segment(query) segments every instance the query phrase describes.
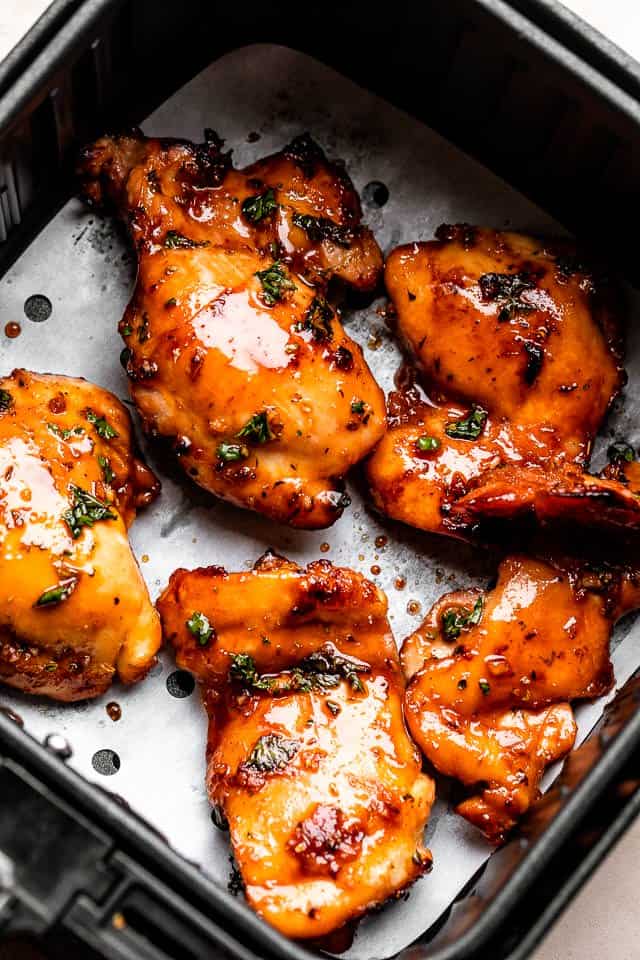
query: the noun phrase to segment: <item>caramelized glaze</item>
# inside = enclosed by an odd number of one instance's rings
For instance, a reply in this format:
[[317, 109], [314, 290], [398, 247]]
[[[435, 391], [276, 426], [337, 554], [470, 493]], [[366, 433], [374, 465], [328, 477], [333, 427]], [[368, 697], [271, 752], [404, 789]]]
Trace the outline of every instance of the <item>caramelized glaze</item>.
[[[139, 259], [138, 286], [119, 328], [127, 345], [123, 357], [134, 399], [149, 433], [172, 437], [184, 468], [197, 483], [226, 500], [298, 527], [326, 527], [335, 521], [348, 501], [342, 495], [342, 479], [348, 469], [372, 449], [385, 428], [384, 400], [357, 345], [344, 333], [337, 310], [324, 300], [331, 277], [365, 292], [375, 287], [381, 274], [382, 256], [369, 230], [361, 225], [359, 199], [342, 166], [330, 163], [308, 136], [298, 138], [283, 151], [238, 171], [212, 133], [204, 144], [148, 139], [136, 134], [100, 140], [84, 152], [80, 166], [85, 197], [93, 202], [112, 202], [127, 220]], [[243, 431], [256, 415], [267, 419], [270, 434], [260, 442], [243, 442]], [[275, 269], [281, 273], [275, 298], [259, 274]], [[235, 446], [234, 460], [224, 454], [224, 444]]]
[[[595, 433], [623, 382], [618, 302], [606, 277], [579, 261], [566, 245], [548, 243], [515, 234], [463, 226], [438, 228], [438, 240], [396, 248], [387, 259], [385, 281], [397, 314], [398, 329], [423, 378], [428, 397], [410, 382], [388, 397], [389, 429], [367, 464], [373, 500], [384, 513], [426, 530], [467, 538], [484, 521], [534, 514], [540, 522], [563, 519], [587, 524], [640, 527], [640, 503], [619, 484], [585, 474]], [[476, 437], [465, 436], [457, 426], [475, 415], [480, 417]], [[420, 450], [420, 442], [431, 444], [430, 450]]]
[[[127, 531], [138, 507], [156, 495], [159, 486], [153, 474], [132, 454], [130, 416], [113, 395], [83, 380], [18, 371], [0, 381], [0, 679], [14, 687], [64, 700], [77, 700], [104, 693], [115, 673], [126, 682], [138, 681], [150, 667], [161, 640], [158, 620], [128, 543]], [[109, 516], [74, 528], [75, 521], [64, 519], [73, 510], [78, 489], [96, 499]]]
[[[166, 636], [175, 646], [178, 664], [198, 676], [210, 718], [207, 781], [210, 798], [228, 820], [233, 851], [244, 882], [248, 901], [261, 916], [290, 937], [311, 938], [325, 935], [405, 888], [428, 868], [431, 859], [421, 842], [434, 794], [433, 782], [420, 772], [420, 756], [406, 733], [402, 711], [404, 682], [388, 621], [386, 596], [360, 575], [319, 560], [305, 569], [267, 553], [251, 572], [230, 574], [219, 568], [175, 572], [158, 604]], [[260, 689], [233, 674], [237, 655], [249, 656]], [[278, 762], [269, 769], [256, 762], [256, 750], [279, 743]], [[320, 682], [322, 663], [334, 679]], [[196, 612], [208, 618], [203, 633], [202, 621], [192, 619]], [[201, 630], [197, 638], [187, 622]]]
[[610, 689], [614, 679], [608, 649], [614, 621], [640, 603], [640, 580], [634, 571], [561, 558], [546, 560], [517, 554], [502, 561], [496, 586], [492, 590], [449, 593], [436, 602], [419, 629], [405, 640], [400, 657], [409, 683], [404, 703], [410, 731], [429, 761], [442, 773], [458, 778], [470, 788], [470, 797], [460, 804], [457, 811], [481, 828], [489, 838], [499, 841], [538, 795], [538, 784], [547, 765], [565, 754], [573, 745], [576, 729], [569, 701], [601, 696]]

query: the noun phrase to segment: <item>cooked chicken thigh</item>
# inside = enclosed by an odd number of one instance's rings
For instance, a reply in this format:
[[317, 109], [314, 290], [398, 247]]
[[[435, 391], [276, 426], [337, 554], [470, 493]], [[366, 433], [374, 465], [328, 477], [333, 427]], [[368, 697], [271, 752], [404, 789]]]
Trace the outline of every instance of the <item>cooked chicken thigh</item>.
[[130, 420], [125, 409], [112, 394], [83, 380], [17, 370], [0, 381], [0, 680], [28, 692], [68, 701], [98, 696], [108, 688], [115, 674], [128, 684], [140, 680], [151, 666], [161, 641], [159, 622], [128, 543], [127, 530], [139, 508], [154, 498], [159, 486], [154, 476], [132, 453]]
[[251, 572], [230, 574], [219, 568], [175, 572], [158, 604], [166, 637], [174, 644], [179, 665], [193, 672], [201, 684], [210, 719], [207, 780], [210, 798], [229, 825], [232, 847], [251, 907], [286, 935], [301, 938], [323, 936], [404, 889], [427, 869], [431, 858], [421, 843], [434, 795], [433, 782], [420, 772], [420, 758], [405, 729], [402, 711], [404, 682], [388, 621], [385, 595], [360, 575], [321, 560], [305, 568], [268, 553]]
[[640, 503], [620, 484], [585, 474], [595, 434], [623, 381], [617, 301], [605, 277], [595, 275], [565, 249], [512, 233], [461, 226], [439, 228], [436, 241], [406, 245], [392, 252], [386, 264], [386, 284], [397, 313], [398, 329], [423, 378], [428, 397], [412, 386], [389, 397], [390, 429], [367, 464], [375, 504], [386, 514], [428, 531], [468, 537], [482, 521], [534, 514], [540, 522], [557, 519], [640, 527]]
[[400, 657], [409, 683], [405, 700], [407, 721], [412, 735], [435, 768], [471, 787], [471, 796], [458, 806], [458, 812], [481, 828], [492, 840], [501, 840], [538, 795], [538, 784], [547, 765], [565, 754], [573, 745], [576, 729], [569, 700], [599, 697], [611, 688], [613, 677], [608, 644], [615, 620], [640, 604], [640, 576], [634, 571], [564, 559], [545, 560], [516, 554], [501, 562], [496, 587], [486, 592], [476, 590], [446, 594], [434, 605], [421, 627], [405, 641]]
[[80, 165], [84, 194], [92, 202], [113, 204], [127, 221], [140, 260], [136, 290], [119, 328], [127, 344], [123, 357], [133, 395], [148, 432], [172, 438], [184, 468], [195, 481], [221, 498], [300, 528], [326, 527], [336, 520], [347, 501], [342, 492], [342, 477], [373, 448], [385, 429], [384, 399], [357, 347], [344, 332], [338, 314], [325, 297], [332, 276], [361, 291], [373, 290], [380, 278], [382, 255], [370, 231], [361, 225], [359, 199], [342, 166], [329, 163], [320, 149], [305, 135], [280, 152], [243, 170], [235, 170], [214, 133], [202, 144], [132, 135], [101, 139], [84, 152]]

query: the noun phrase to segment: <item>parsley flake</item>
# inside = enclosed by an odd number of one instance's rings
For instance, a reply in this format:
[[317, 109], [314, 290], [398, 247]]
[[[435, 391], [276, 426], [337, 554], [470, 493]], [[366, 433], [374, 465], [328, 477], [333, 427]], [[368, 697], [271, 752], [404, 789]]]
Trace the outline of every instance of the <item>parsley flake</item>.
[[109, 519], [116, 519], [116, 515], [109, 506], [78, 486], [71, 484], [70, 489], [73, 494], [73, 506], [63, 514], [63, 518], [69, 529], [74, 539], [80, 538], [84, 526], [92, 527], [96, 522]]
[[14, 405], [14, 400], [12, 394], [8, 391], [0, 388], [0, 413], [4, 413], [11, 409]]
[[435, 437], [426, 434], [419, 437], [416, 442], [416, 445], [419, 451], [424, 452], [432, 452], [437, 451], [440, 447], [440, 441]]
[[218, 459], [225, 463], [237, 462], [248, 458], [249, 454], [248, 448], [242, 444], [226, 442], [222, 441], [218, 446], [216, 453]]
[[527, 272], [510, 274], [488, 273], [481, 276], [478, 280], [483, 300], [497, 302], [500, 306], [498, 317], [498, 322], [508, 322], [520, 313], [527, 313], [532, 311], [536, 308], [531, 304], [522, 300], [522, 294], [536, 287], [535, 277]]
[[339, 225], [327, 218], [317, 218], [310, 215], [294, 213], [292, 217], [293, 224], [303, 230], [312, 242], [317, 243], [327, 240], [344, 248], [349, 248], [354, 237], [354, 232], [351, 228]]
[[107, 485], [111, 485], [115, 475], [110, 462], [109, 458], [102, 455], [98, 455], [97, 460], [102, 472], [103, 480]]
[[355, 692], [364, 692], [364, 686], [359, 675], [369, 673], [370, 667], [362, 662], [346, 656], [329, 646], [324, 649], [313, 653], [304, 658], [292, 672], [286, 688], [308, 692], [314, 690], [326, 689], [338, 686], [341, 680], [345, 679]]
[[457, 638], [463, 630], [467, 630], [479, 623], [482, 617], [484, 602], [483, 597], [478, 597], [472, 609], [465, 607], [455, 608], [451, 608], [445, 611], [442, 617], [442, 628], [445, 638], [449, 640], [453, 640]]
[[90, 408], [88, 408], [85, 414], [86, 418], [94, 427], [98, 436], [107, 441], [118, 437], [119, 435], [115, 429], [104, 417], [100, 417]]
[[62, 440], [67, 441], [74, 436], [80, 436], [84, 435], [84, 428], [77, 426], [73, 428], [62, 428], [54, 423], [48, 422], [47, 427], [49, 431]]
[[194, 611], [190, 619], [186, 621], [186, 625], [191, 634], [195, 637], [200, 646], [207, 646], [215, 632], [208, 619], [201, 611]]
[[168, 249], [189, 249], [208, 246], [210, 241], [196, 241], [189, 238], [177, 231], [169, 230], [166, 234], [164, 240], [164, 247]]
[[274, 435], [270, 427], [267, 413], [263, 411], [251, 417], [238, 433], [237, 436], [246, 440], [250, 443], [254, 443], [263, 444], [273, 439]]
[[331, 339], [333, 335], [333, 331], [331, 326], [331, 322], [334, 316], [334, 311], [325, 299], [319, 296], [315, 296], [309, 306], [302, 321], [298, 321], [294, 326], [295, 332], [301, 332], [307, 330], [311, 331], [313, 339], [317, 342]]
[[446, 424], [445, 429], [446, 435], [452, 438], [473, 441], [477, 440], [481, 434], [486, 422], [489, 413], [480, 406], [474, 405], [471, 411], [466, 418]]
[[296, 285], [292, 282], [280, 261], [276, 260], [269, 267], [262, 271], [258, 271], [255, 275], [259, 278], [263, 288], [262, 297], [263, 301], [269, 306], [273, 306], [278, 302], [283, 300], [287, 292], [296, 289]]
[[260, 737], [254, 746], [246, 761], [241, 764], [242, 768], [256, 771], [260, 773], [269, 773], [281, 770], [291, 761], [300, 747], [297, 742], [276, 734], [267, 734]]
[[150, 327], [150, 321], [147, 312], [143, 313], [141, 322], [137, 328], [137, 338], [139, 343], [143, 344], [149, 340], [151, 336]]
[[78, 576], [72, 576], [62, 580], [55, 585], [45, 590], [34, 603], [34, 607], [48, 607], [60, 604], [69, 597], [77, 585], [78, 581]]
[[247, 689], [252, 688], [260, 690], [271, 690], [273, 686], [273, 682], [270, 678], [261, 677], [258, 672], [253, 658], [250, 654], [239, 653], [231, 656], [231, 664], [229, 672], [229, 679], [241, 682]]
[[251, 223], [257, 223], [270, 216], [276, 210], [278, 205], [276, 201], [273, 189], [269, 188], [264, 193], [246, 198], [243, 202], [241, 208], [243, 216]]

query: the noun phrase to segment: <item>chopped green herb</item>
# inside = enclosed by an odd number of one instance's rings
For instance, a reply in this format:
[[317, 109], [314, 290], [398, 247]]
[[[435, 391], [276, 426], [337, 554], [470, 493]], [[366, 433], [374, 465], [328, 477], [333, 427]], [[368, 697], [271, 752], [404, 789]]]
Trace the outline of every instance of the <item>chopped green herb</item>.
[[297, 742], [276, 734], [266, 734], [259, 738], [248, 757], [240, 766], [245, 769], [251, 769], [261, 773], [268, 773], [280, 770], [287, 766], [300, 747]]
[[354, 399], [351, 403], [351, 412], [358, 415], [362, 415], [365, 411], [365, 402], [360, 399]]
[[359, 674], [369, 673], [370, 668], [366, 664], [341, 654], [335, 650], [329, 648], [310, 654], [291, 670], [289, 676], [281, 682], [274, 676], [259, 675], [253, 657], [247, 654], [237, 654], [233, 656], [230, 671], [230, 678], [241, 682], [246, 689], [283, 692], [288, 691], [305, 692], [319, 691], [337, 687], [343, 678], [348, 681], [354, 691], [363, 692], [364, 688]]
[[110, 509], [109, 505], [104, 503], [91, 494], [79, 487], [72, 484], [70, 488], [73, 494], [73, 506], [63, 514], [63, 518], [69, 528], [73, 538], [77, 539], [81, 535], [83, 526], [92, 527], [96, 522], [109, 519], [116, 519], [116, 514]]
[[296, 323], [294, 327], [297, 333], [306, 330], [310, 330], [315, 341], [320, 342], [332, 338], [333, 333], [331, 322], [334, 316], [334, 312], [328, 303], [323, 297], [315, 296], [311, 302], [306, 312], [303, 320]]
[[191, 239], [176, 231], [171, 230], [166, 233], [164, 240], [164, 247], [170, 249], [189, 249], [208, 246], [210, 241], [196, 241]]
[[271, 679], [262, 677], [258, 674], [254, 659], [251, 655], [241, 653], [232, 655], [229, 676], [231, 680], [239, 681], [248, 689], [252, 688], [260, 690], [271, 690], [273, 686], [273, 682]]
[[33, 607], [41, 607], [58, 605], [69, 597], [77, 585], [78, 581], [78, 576], [71, 576], [44, 591], [36, 601]]
[[317, 651], [304, 658], [292, 673], [292, 680], [295, 689], [305, 690], [305, 686], [308, 690], [334, 687], [338, 685], [341, 679], [346, 679], [354, 691], [363, 692], [364, 686], [359, 676], [360, 673], [369, 673], [370, 669], [366, 664], [341, 654], [336, 650], [328, 647], [323, 650]]
[[422, 452], [432, 452], [437, 451], [440, 447], [440, 441], [435, 437], [426, 434], [419, 437], [416, 442], [418, 449]]
[[148, 314], [146, 312], [142, 314], [142, 319], [137, 329], [137, 338], [139, 343], [142, 344], [148, 341], [151, 337], [150, 328], [150, 322]]
[[468, 629], [472, 626], [477, 625], [480, 621], [482, 616], [484, 603], [483, 597], [478, 597], [472, 609], [466, 607], [452, 608], [445, 611], [442, 618], [442, 627], [445, 637], [449, 640], [453, 640], [457, 638], [463, 630]]
[[486, 696], [490, 693], [490, 686], [489, 682], [485, 679], [479, 679], [478, 683], [483, 695]]
[[267, 412], [263, 411], [254, 415], [236, 435], [240, 438], [246, 439], [250, 443], [254, 443], [263, 444], [273, 439], [274, 435], [270, 429]]
[[80, 436], [84, 435], [84, 428], [80, 426], [75, 426], [77, 427], [67, 429], [61, 428], [55, 423], [48, 422], [47, 427], [54, 435], [66, 441], [70, 439], [74, 436]]
[[535, 307], [531, 304], [521, 299], [523, 293], [536, 287], [535, 277], [531, 274], [522, 271], [522, 273], [508, 274], [490, 273], [480, 276], [479, 283], [483, 299], [501, 304], [498, 316], [498, 322], [507, 322], [519, 313], [525, 313], [533, 311]]
[[199, 611], [194, 611], [190, 619], [186, 621], [186, 625], [191, 634], [195, 637], [200, 646], [206, 646], [209, 642], [214, 634], [214, 630], [206, 616]]
[[10, 392], [0, 388], [0, 414], [9, 410], [13, 407], [14, 403], [13, 397]]
[[348, 227], [341, 226], [326, 218], [317, 218], [309, 215], [294, 213], [292, 217], [293, 224], [305, 231], [310, 240], [316, 244], [326, 239], [341, 247], [348, 248], [354, 237], [354, 230]]
[[273, 189], [269, 188], [264, 193], [246, 198], [243, 202], [241, 208], [243, 216], [252, 223], [257, 223], [270, 215], [276, 210], [278, 205], [275, 199]]
[[625, 441], [616, 441], [608, 446], [607, 454], [608, 458], [611, 463], [628, 463], [632, 462], [637, 458], [633, 447]]
[[58, 664], [54, 662], [51, 662], [46, 665], [44, 669], [48, 672], [55, 672], [58, 668]]
[[264, 301], [268, 306], [272, 306], [283, 299], [287, 291], [296, 289], [295, 285], [288, 276], [286, 271], [279, 260], [276, 260], [266, 269], [255, 274], [259, 279], [262, 285], [263, 290], [262, 297]]
[[110, 460], [102, 455], [98, 455], [97, 460], [102, 472], [103, 479], [106, 484], [109, 485], [113, 482], [114, 476], [114, 472], [111, 467]]
[[218, 459], [225, 463], [236, 462], [246, 459], [249, 455], [249, 451], [247, 447], [241, 444], [223, 441], [218, 446], [216, 453]]
[[99, 417], [92, 409], [88, 408], [85, 414], [86, 418], [94, 427], [98, 435], [103, 439], [108, 441], [119, 436], [117, 432], [104, 417]]
[[177, 305], [177, 301], [175, 297], [171, 297], [166, 301], [164, 305], [166, 309], [169, 309], [174, 307]]
[[482, 432], [489, 413], [480, 406], [474, 405], [471, 411], [467, 417], [457, 421], [447, 423], [445, 427], [445, 433], [451, 438], [468, 440], [472, 441], [477, 440]]

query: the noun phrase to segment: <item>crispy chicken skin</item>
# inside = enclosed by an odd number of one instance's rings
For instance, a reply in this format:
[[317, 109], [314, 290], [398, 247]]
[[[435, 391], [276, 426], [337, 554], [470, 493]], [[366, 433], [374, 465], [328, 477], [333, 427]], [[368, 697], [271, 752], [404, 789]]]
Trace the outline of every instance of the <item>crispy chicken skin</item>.
[[576, 728], [569, 700], [599, 697], [611, 688], [613, 677], [608, 644], [615, 621], [640, 603], [640, 579], [636, 572], [564, 558], [548, 560], [515, 554], [502, 561], [496, 586], [487, 592], [475, 590], [447, 594], [437, 601], [418, 630], [405, 640], [400, 657], [409, 683], [404, 703], [409, 730], [427, 758], [440, 772], [458, 779], [472, 790], [456, 810], [498, 842], [538, 796], [538, 784], [547, 765], [565, 754], [573, 745]]
[[175, 646], [178, 665], [192, 671], [201, 683], [210, 720], [207, 781], [210, 799], [228, 821], [233, 852], [244, 882], [248, 903], [266, 920], [291, 938], [321, 937], [403, 890], [428, 868], [431, 858], [421, 841], [435, 793], [432, 780], [421, 773], [419, 754], [406, 732], [402, 710], [404, 681], [387, 617], [387, 602], [383, 593], [360, 575], [319, 560], [304, 569], [280, 557], [266, 553], [251, 572], [228, 574], [221, 568], [176, 571], [158, 603], [166, 638]]
[[426, 530], [467, 538], [484, 519], [507, 519], [532, 513], [541, 522], [559, 519], [618, 526], [640, 526], [640, 504], [622, 485], [585, 474], [595, 433], [623, 382], [617, 301], [606, 278], [591, 271], [565, 248], [520, 235], [458, 225], [440, 227], [435, 241], [411, 244], [394, 250], [387, 260], [385, 282], [397, 314], [398, 331], [421, 375], [428, 398], [415, 385], [389, 395], [389, 430], [369, 461], [368, 475], [375, 504], [386, 514]]
[[147, 432], [171, 438], [184, 468], [197, 483], [224, 499], [299, 528], [322, 528], [334, 523], [346, 503], [341, 481], [348, 469], [369, 453], [385, 429], [384, 399], [358, 347], [344, 332], [338, 314], [325, 298], [332, 276], [361, 291], [373, 290], [380, 278], [383, 258], [371, 232], [361, 224], [360, 200], [343, 168], [330, 162], [308, 136], [299, 137], [281, 152], [236, 171], [214, 133], [198, 146], [184, 141], [147, 139], [137, 132], [124, 136], [103, 138], [85, 150], [79, 163], [84, 195], [90, 202], [114, 205], [128, 223], [139, 260], [137, 287], [119, 329], [127, 345], [122, 358]]
[[160, 625], [128, 542], [127, 529], [139, 508], [154, 498], [160, 485], [154, 476], [133, 454], [129, 416], [122, 404], [110, 393], [83, 380], [18, 370], [0, 380], [0, 680], [24, 691], [69, 701], [95, 697], [107, 690], [115, 674], [128, 684], [140, 680], [151, 666], [161, 641]]

